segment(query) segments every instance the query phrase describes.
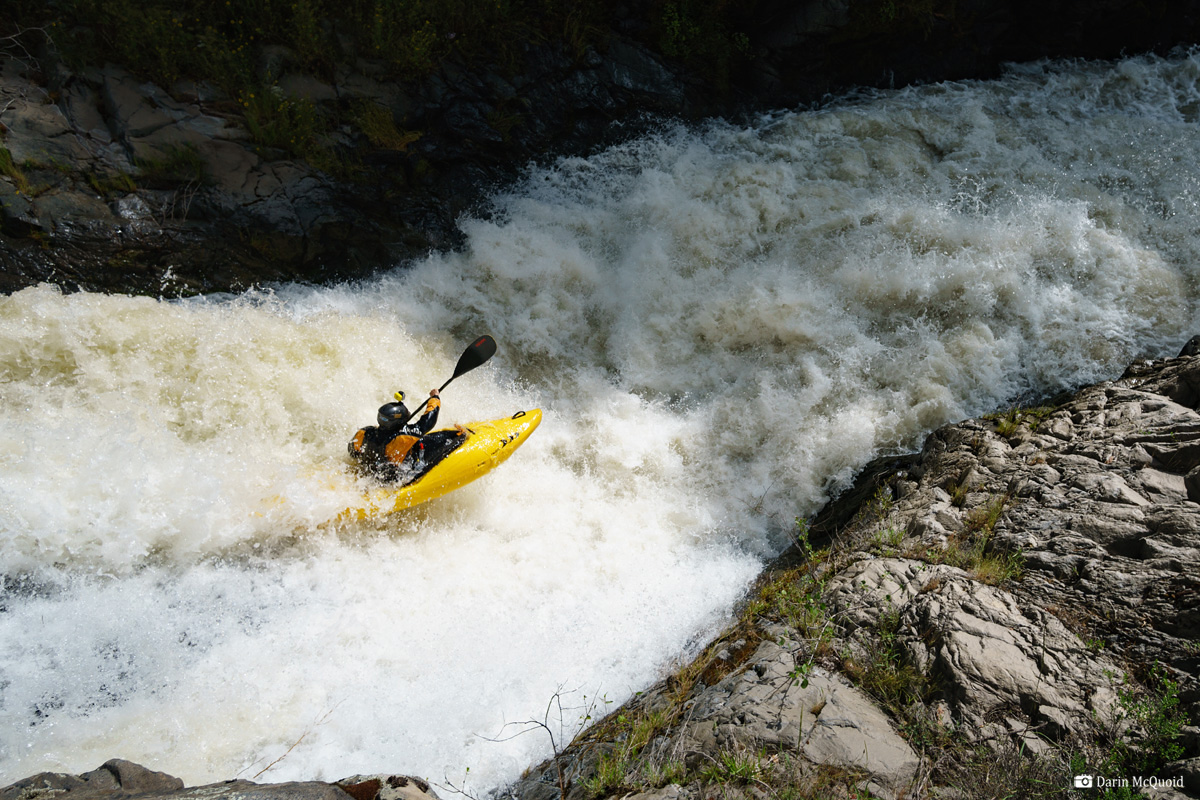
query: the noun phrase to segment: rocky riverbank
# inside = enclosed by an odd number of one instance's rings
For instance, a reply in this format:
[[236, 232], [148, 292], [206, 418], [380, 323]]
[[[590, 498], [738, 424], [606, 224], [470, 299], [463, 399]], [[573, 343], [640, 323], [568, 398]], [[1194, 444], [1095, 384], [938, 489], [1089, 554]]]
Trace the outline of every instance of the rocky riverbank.
[[[184, 80], [157, 86], [112, 63], [71, 70], [38, 29], [0, 38], [0, 292], [48, 280], [65, 288], [168, 295], [234, 290], [269, 281], [333, 281], [361, 276], [461, 241], [456, 222], [464, 212], [486, 214], [485, 194], [513, 178], [528, 161], [575, 153], [636, 133], [661, 118], [690, 120], [817, 101], [852, 86], [901, 86], [911, 82], [994, 76], [1004, 62], [1050, 57], [1110, 57], [1194, 43], [1200, 33], [1200, 0], [1014, 3], [997, 0], [853, 3], [833, 0], [797, 4], [763, 0], [730, 20], [731, 62], [715, 75], [699, 43], [704, 34], [678, 7], [658, 35], [629, 8], [615, 8], [604, 33], [529, 40], [513, 64], [448, 59], [427, 77], [397, 83], [381, 60], [342, 37], [327, 54], [327, 75], [306, 73], [297, 52], [268, 45], [257, 56], [255, 83], [268, 89], [277, 116], [269, 135], [255, 131], [245, 107], [252, 102], [209, 83]], [[323, 164], [288, 156], [285, 127], [308, 115], [338, 122], [319, 137]]]
[[[1133, 364], [1124, 376], [1039, 405], [948, 425], [930, 435], [920, 453], [871, 464], [853, 489], [797, 530], [795, 545], [762, 576], [735, 623], [692, 661], [589, 729], [508, 790], [522, 800], [632, 796], [649, 800], [786, 796], [914, 798], [1068, 797], [1075, 774], [1125, 781], [1148, 797], [1180, 798], [1200, 793], [1200, 374], [1200, 342], [1194, 339], [1177, 359]], [[389, 794], [401, 780], [426, 792], [423, 782], [394, 776], [355, 777], [335, 784], [229, 784], [185, 790], [177, 781], [117, 761], [85, 776], [38, 775], [0, 791], [0, 800], [57, 796], [220, 797], [421, 797]], [[570, 721], [547, 717], [544, 732]]]
[[691, 664], [647, 690], [512, 788], [515, 796], [536, 800], [635, 795], [643, 800], [784, 795], [911, 797], [1066, 797], [1077, 773], [1117, 780], [1152, 779], [1143, 792], [1157, 798], [1200, 794], [1200, 480], [1200, 362], [1194, 341], [1178, 359], [1133, 365], [1122, 379], [1089, 387], [1045, 405], [957, 423], [933, 432], [918, 455], [881, 461], [865, 471], [857, 486], [798, 531], [796, 545], [765, 576], [737, 622]]

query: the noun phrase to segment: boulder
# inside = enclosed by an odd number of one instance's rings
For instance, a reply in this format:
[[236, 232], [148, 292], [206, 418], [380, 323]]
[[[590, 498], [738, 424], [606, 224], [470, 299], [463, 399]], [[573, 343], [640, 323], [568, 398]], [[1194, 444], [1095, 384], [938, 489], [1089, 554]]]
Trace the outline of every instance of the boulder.
[[134, 763], [118, 759], [112, 759], [93, 771], [79, 775], [52, 773], [41, 773], [17, 782], [0, 790], [0, 800], [42, 800], [66, 795], [75, 800], [97, 800], [118, 796], [158, 797], [171, 795], [183, 789], [183, 781], [164, 773], [153, 771]]
[[678, 746], [683, 752], [712, 754], [727, 751], [790, 750], [817, 764], [866, 772], [877, 785], [888, 787], [889, 794], [909, 785], [920, 762], [909, 746], [892, 728], [888, 718], [860, 691], [839, 676], [820, 669], [810, 672], [803, 681], [797, 675], [795, 653], [772, 641], [763, 642], [742, 668], [697, 695]]
[[26, 778], [0, 790], [0, 800], [48, 800], [65, 797], [75, 800], [105, 800], [123, 798], [142, 800], [440, 800], [428, 783], [418, 778], [399, 775], [358, 775], [333, 783], [315, 781], [262, 784], [240, 779], [186, 789], [180, 779], [127, 761], [112, 759], [93, 771], [80, 775], [43, 773]]

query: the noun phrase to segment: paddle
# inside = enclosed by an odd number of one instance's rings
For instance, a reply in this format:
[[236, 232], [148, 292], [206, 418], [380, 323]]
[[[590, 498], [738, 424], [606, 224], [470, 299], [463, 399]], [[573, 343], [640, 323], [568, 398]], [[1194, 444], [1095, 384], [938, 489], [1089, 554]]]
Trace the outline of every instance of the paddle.
[[[483, 364], [495, 354], [497, 347], [495, 340], [489, 335], [483, 335], [471, 344], [461, 356], [455, 368], [454, 373], [439, 389], [439, 393], [447, 387], [453, 380]], [[429, 398], [424, 401], [409, 418], [418, 418], [423, 408], [428, 404]]]

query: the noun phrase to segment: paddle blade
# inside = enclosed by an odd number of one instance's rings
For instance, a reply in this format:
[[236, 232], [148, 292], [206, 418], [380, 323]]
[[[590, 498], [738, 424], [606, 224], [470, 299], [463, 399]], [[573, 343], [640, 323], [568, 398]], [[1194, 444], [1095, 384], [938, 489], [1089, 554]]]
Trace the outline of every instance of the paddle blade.
[[495, 340], [489, 335], [483, 335], [471, 344], [461, 356], [456, 366], [453, 377], [456, 378], [469, 371], [483, 364], [495, 354], [497, 347]]

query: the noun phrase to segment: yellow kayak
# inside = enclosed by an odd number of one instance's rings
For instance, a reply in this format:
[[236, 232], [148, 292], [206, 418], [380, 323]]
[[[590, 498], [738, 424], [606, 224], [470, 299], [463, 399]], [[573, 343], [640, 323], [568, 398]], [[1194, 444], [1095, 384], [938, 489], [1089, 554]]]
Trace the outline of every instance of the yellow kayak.
[[[363, 496], [361, 505], [347, 509], [337, 516], [339, 520], [359, 520], [386, 515], [442, 496], [486, 474], [508, 458], [530, 435], [540, 424], [542, 413], [540, 409], [518, 412], [509, 418], [471, 423], [465, 426], [469, 432], [467, 438], [452, 451], [414, 482], [403, 486], [385, 486], [369, 491]], [[454, 428], [444, 428], [439, 430], [450, 431]]]

